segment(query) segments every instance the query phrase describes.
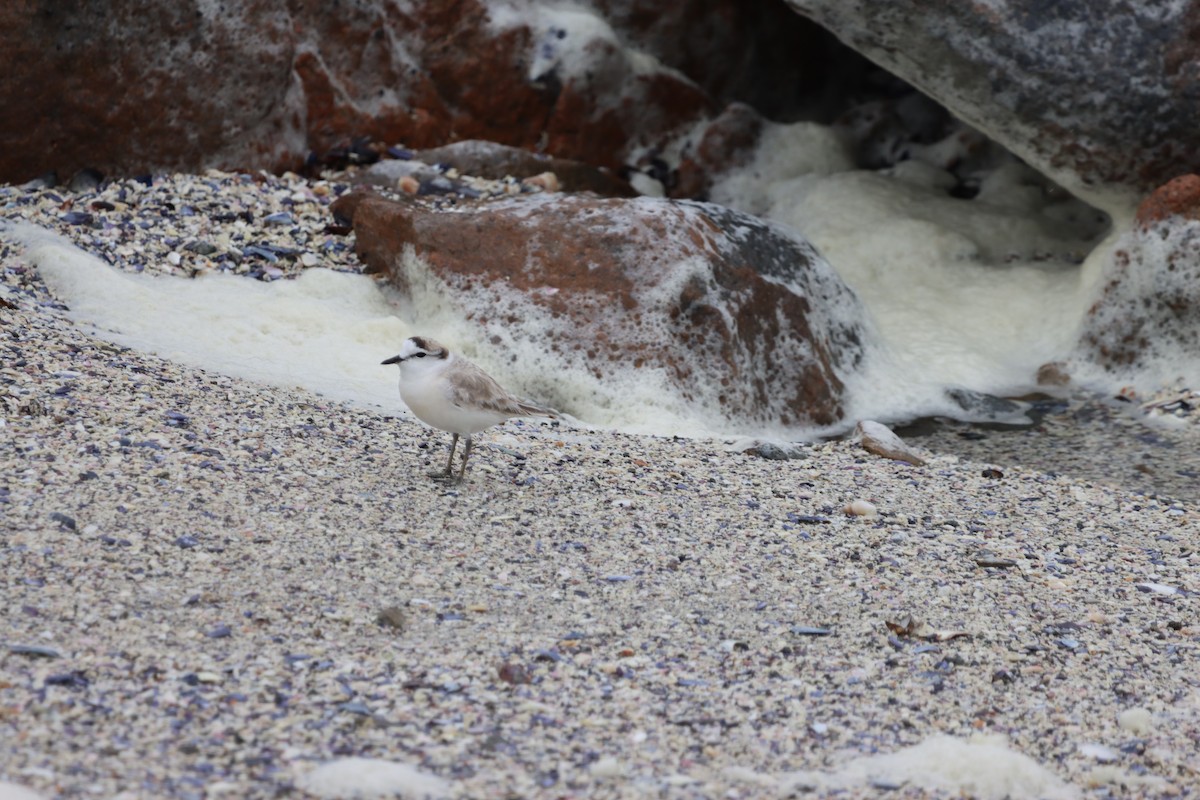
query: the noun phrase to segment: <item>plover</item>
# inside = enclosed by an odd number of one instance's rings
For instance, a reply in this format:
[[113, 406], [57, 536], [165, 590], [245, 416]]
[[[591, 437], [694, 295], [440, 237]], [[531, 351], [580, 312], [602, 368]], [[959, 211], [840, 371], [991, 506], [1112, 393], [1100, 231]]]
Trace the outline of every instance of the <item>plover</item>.
[[[453, 438], [445, 471], [430, 475], [440, 480], [463, 481], [472, 445], [472, 435], [510, 418], [530, 416], [558, 417], [554, 410], [520, 399], [507, 391], [479, 367], [429, 337], [415, 336], [405, 340], [398, 355], [381, 362], [385, 365], [398, 364], [401, 373], [399, 388], [401, 398], [418, 419], [433, 427], [452, 433]], [[465, 448], [457, 478], [453, 478], [452, 464], [459, 437], [465, 437]]]

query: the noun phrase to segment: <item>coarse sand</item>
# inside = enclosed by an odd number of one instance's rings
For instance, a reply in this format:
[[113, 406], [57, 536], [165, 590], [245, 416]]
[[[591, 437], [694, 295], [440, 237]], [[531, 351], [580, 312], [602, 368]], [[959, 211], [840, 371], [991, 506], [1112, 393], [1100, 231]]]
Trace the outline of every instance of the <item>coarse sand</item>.
[[[175, 364], [98, 340], [68, 319], [26, 272], [0, 298], [0, 575], [5, 624], [0, 635], [0, 799], [24, 787], [46, 798], [460, 797], [464, 798], [885, 796], [890, 797], [1197, 797], [1200, 780], [1200, 655], [1196, 425], [1154, 426], [1104, 402], [1066, 404], [1023, 432], [940, 426], [905, 437], [928, 457], [920, 468], [870, 455], [852, 440], [812, 444], [800, 459], [769, 460], [734, 451], [722, 441], [645, 437], [515, 420], [481, 435], [466, 484], [446, 487], [425, 477], [443, 462], [447, 437], [412, 421]], [[9, 250], [2, 266], [20, 271], [20, 256]]]

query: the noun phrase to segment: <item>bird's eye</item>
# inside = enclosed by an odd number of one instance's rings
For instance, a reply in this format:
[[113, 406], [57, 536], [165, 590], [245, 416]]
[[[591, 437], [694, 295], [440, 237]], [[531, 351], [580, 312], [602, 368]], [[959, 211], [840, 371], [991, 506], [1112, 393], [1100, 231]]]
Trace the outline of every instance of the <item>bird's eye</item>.
[[423, 352], [419, 352], [415, 354], [418, 358], [424, 358], [427, 354]]

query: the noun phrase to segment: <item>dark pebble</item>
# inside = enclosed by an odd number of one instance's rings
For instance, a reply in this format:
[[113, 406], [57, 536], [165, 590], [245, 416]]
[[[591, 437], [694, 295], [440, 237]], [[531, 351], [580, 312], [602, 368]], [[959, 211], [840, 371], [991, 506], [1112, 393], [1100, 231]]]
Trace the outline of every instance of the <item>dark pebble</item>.
[[9, 646], [9, 651], [14, 654], [32, 656], [51, 659], [61, 658], [62, 654], [58, 651], [52, 648], [42, 646], [14, 644]]
[[218, 251], [218, 247], [210, 243], [201, 241], [196, 241], [185, 245], [183, 249], [186, 251], [193, 252], [199, 255], [208, 256]]
[[530, 676], [528, 671], [522, 664], [504, 663], [498, 669], [498, 674], [501, 680], [509, 684], [514, 685], [526, 684], [530, 683]]
[[249, 245], [242, 250], [244, 256], [256, 256], [264, 259], [271, 263], [277, 262], [278, 258], [275, 253], [265, 248], [254, 245]]
[[991, 678], [992, 683], [1003, 683], [1008, 684], [1013, 683], [1016, 679], [1017, 675], [1013, 672], [1007, 669], [1002, 669], [994, 671]]
[[380, 611], [376, 621], [379, 625], [401, 631], [405, 630], [407, 626], [407, 618], [405, 613], [399, 606], [391, 606]]
[[70, 192], [86, 192], [93, 191], [98, 188], [103, 181], [105, 176], [102, 172], [93, 168], [85, 168], [76, 172], [69, 181], [67, 187]]
[[746, 454], [769, 460], [785, 460], [804, 459], [809, 456], [805, 451], [797, 447], [785, 446], [768, 442], [762, 442], [753, 447], [746, 450]]
[[90, 682], [82, 672], [78, 671], [73, 671], [68, 673], [64, 673], [48, 676], [45, 680], [45, 686], [62, 686], [70, 688], [86, 688]]
[[816, 627], [804, 626], [797, 625], [790, 628], [791, 632], [798, 635], [815, 636], [824, 636], [832, 634], [832, 629]]
[[76, 522], [73, 518], [60, 512], [54, 512], [50, 514], [50, 519], [58, 523], [60, 528], [61, 529], [75, 531], [77, 526]]
[[186, 549], [194, 548], [200, 544], [199, 540], [195, 536], [189, 535], [183, 535], [174, 540], [174, 544], [179, 547]]
[[39, 176], [29, 181], [20, 187], [24, 190], [31, 191], [43, 189], [52, 188], [58, 184], [58, 174], [54, 171], [50, 171]]
[[206, 632], [205, 636], [208, 638], [228, 638], [232, 636], [232, 630], [229, 625], [221, 624]]
[[60, 219], [70, 225], [89, 225], [93, 223], [94, 219], [93, 215], [87, 212], [71, 211], [64, 214]]

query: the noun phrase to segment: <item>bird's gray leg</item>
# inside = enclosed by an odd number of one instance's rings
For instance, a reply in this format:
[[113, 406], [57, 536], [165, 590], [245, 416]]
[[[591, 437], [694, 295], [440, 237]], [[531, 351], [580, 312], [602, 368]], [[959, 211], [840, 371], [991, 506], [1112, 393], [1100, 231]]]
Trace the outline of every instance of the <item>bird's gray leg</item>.
[[472, 449], [473, 441], [471, 436], [467, 435], [465, 438], [465, 448], [457, 480], [456, 482], [461, 483], [463, 480], [467, 466], [467, 460]]
[[[452, 464], [455, 451], [459, 438], [459, 434], [453, 432], [451, 449], [445, 470], [441, 472], [431, 473], [430, 476], [436, 479], [445, 480], [450, 478], [452, 474]], [[468, 447], [470, 441], [468, 436]]]

